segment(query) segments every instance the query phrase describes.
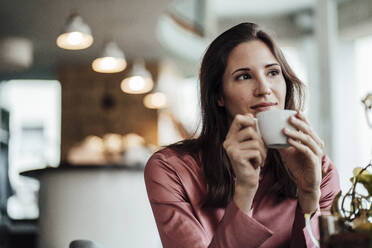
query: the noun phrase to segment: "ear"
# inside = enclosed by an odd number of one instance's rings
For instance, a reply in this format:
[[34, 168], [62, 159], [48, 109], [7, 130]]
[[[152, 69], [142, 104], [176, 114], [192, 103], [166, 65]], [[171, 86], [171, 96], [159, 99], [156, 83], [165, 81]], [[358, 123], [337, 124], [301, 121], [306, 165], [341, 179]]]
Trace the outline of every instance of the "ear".
[[224, 101], [223, 96], [220, 96], [217, 102], [219, 107], [224, 107], [225, 105], [224, 106]]

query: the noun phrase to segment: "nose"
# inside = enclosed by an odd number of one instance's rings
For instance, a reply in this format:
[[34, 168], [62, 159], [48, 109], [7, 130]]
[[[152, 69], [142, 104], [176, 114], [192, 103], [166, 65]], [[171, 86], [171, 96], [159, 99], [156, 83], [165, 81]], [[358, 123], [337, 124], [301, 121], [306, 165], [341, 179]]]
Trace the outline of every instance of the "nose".
[[261, 96], [269, 95], [271, 94], [271, 90], [269, 82], [264, 77], [260, 77], [260, 76], [256, 78], [256, 88], [254, 92], [254, 95], [258, 97]]

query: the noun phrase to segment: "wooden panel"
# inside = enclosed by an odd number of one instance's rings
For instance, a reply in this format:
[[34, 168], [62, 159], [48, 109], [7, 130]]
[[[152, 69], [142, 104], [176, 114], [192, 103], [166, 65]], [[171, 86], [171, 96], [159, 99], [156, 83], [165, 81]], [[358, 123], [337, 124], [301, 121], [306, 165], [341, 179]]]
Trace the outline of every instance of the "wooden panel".
[[[58, 70], [58, 78], [61, 83], [62, 89], [62, 95], [61, 160], [64, 161], [67, 155], [68, 149], [88, 135], [96, 135], [101, 137], [107, 133], [114, 133], [125, 134], [130, 132], [134, 132], [144, 137], [147, 143], [157, 144], [157, 111], [145, 108], [142, 102], [144, 95], [130, 95], [123, 93], [120, 89], [120, 85], [121, 81], [130, 70], [128, 67], [123, 73], [109, 74], [102, 74], [93, 71], [90, 66], [69, 66], [61, 66]], [[105, 94], [111, 95], [115, 103], [113, 107], [109, 108], [105, 108], [102, 104]], [[145, 64], [147, 68], [152, 74], [154, 79], [157, 79], [158, 64], [154, 62]]]

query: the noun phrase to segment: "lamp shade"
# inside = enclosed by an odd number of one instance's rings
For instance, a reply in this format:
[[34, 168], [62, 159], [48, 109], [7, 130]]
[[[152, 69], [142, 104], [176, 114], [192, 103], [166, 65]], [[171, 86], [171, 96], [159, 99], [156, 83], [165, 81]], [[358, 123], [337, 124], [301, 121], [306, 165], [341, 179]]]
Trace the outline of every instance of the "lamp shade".
[[132, 70], [127, 78], [123, 79], [121, 83], [121, 88], [123, 92], [130, 94], [143, 94], [148, 92], [152, 90], [154, 84], [150, 72], [145, 68], [144, 63], [143, 61], [139, 62], [138, 61], [134, 63]]
[[28, 68], [32, 65], [33, 59], [33, 44], [31, 40], [25, 38], [19, 37], [7, 37], [7, 38], [0, 40], [0, 71], [16, 71]]
[[151, 93], [146, 95], [143, 100], [144, 106], [150, 109], [161, 109], [166, 107], [167, 105], [167, 99], [166, 95], [162, 92], [154, 92], [156, 93]]
[[76, 14], [71, 14], [68, 19], [61, 35], [59, 35], [56, 42], [59, 47], [64, 49], [73, 50], [79, 50], [87, 48], [92, 45], [93, 39], [90, 28], [83, 20], [81, 16]]
[[126, 68], [127, 64], [124, 53], [123, 52], [118, 46], [116, 43], [111, 41], [105, 44], [101, 57], [97, 58], [93, 61], [92, 66], [93, 70], [102, 73], [114, 73], [122, 71]]

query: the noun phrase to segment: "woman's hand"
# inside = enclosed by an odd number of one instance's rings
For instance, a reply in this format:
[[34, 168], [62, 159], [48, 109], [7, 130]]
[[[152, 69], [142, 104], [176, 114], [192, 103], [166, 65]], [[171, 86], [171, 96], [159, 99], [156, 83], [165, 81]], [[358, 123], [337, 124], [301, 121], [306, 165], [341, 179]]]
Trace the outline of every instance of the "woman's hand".
[[309, 122], [303, 113], [297, 112], [296, 115], [289, 118], [289, 122], [298, 130], [296, 131], [285, 129], [282, 132], [288, 137], [288, 141], [291, 146], [288, 148], [279, 149], [280, 154], [285, 165], [293, 176], [298, 189], [298, 194], [301, 207], [304, 212], [312, 212], [316, 210], [320, 196], [320, 185], [322, 177], [321, 170], [324, 143], [323, 142], [312, 129]]
[[236, 177], [234, 200], [239, 207], [244, 211], [248, 212], [250, 210], [254, 195], [257, 191], [261, 167], [263, 167], [266, 159], [267, 151], [261, 137], [256, 130], [256, 123], [253, 115], [249, 114], [245, 115], [236, 115], [231, 125], [224, 142], [223, 146], [229, 158]]

